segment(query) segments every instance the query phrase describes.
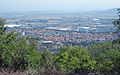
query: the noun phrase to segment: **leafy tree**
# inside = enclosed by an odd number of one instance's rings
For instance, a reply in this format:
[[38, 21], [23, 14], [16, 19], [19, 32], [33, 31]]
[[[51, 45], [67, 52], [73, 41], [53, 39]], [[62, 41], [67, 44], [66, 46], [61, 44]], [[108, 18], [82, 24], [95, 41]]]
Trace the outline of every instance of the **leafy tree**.
[[96, 67], [95, 67], [97, 72], [106, 73], [104, 74], [109, 75], [109, 73], [115, 74], [119, 74], [120, 70], [120, 53], [119, 55], [120, 51], [120, 44], [119, 43], [120, 39], [118, 37], [118, 39], [111, 41], [98, 44], [94, 45], [88, 47], [89, 52], [92, 54], [96, 61]]
[[65, 46], [60, 49], [63, 51], [60, 52], [56, 58], [56, 61], [54, 62], [57, 68], [58, 69], [62, 71], [65, 71], [70, 72], [78, 70], [83, 71], [90, 71], [94, 69], [94, 66], [95, 62], [90, 56], [87, 50], [83, 48], [78, 46], [74, 47], [68, 46], [70, 47], [68, 47]]
[[11, 68], [15, 70], [19, 70], [23, 71], [29, 68], [40, 68], [41, 66], [41, 61], [40, 61], [42, 58], [41, 53], [34, 49], [36, 49], [33, 45], [31, 48], [31, 45], [35, 44], [35, 42], [33, 43], [30, 42], [30, 44], [26, 42], [30, 40], [28, 40], [25, 38], [18, 36], [19, 35], [13, 32], [7, 33], [6, 31], [6, 27], [4, 27], [4, 24], [5, 20], [0, 19], [0, 67], [2, 67]]
[[117, 33], [120, 38], [120, 9], [118, 9], [118, 19], [114, 21], [113, 22], [114, 26], [117, 28], [115, 32], [116, 33]]
[[27, 42], [32, 50], [37, 51], [38, 51], [38, 43], [36, 39], [27, 37], [27, 39], [26, 37]]
[[48, 71], [52, 69], [53, 65], [53, 56], [50, 52], [50, 50], [49, 52], [46, 48], [46, 50], [43, 50], [42, 53], [42, 57], [41, 62], [42, 60], [41, 64], [42, 62], [42, 68], [45, 70], [43, 71]]
[[[14, 42], [15, 44], [16, 39], [17, 41], [16, 34], [13, 33], [15, 32], [7, 33], [6, 31], [6, 27], [4, 27], [4, 24], [5, 20], [1, 19], [0, 20], [0, 58], [1, 64], [0, 65], [3, 66], [4, 59], [3, 61], [4, 58], [5, 60], [5, 54], [7, 58], [8, 57], [9, 60], [9, 56], [10, 56], [14, 57], [13, 53], [8, 49], [11, 49], [13, 44]], [[9, 54], [10, 55], [8, 55], [8, 54]], [[7, 61], [6, 60], [6, 62], [7, 62]]]

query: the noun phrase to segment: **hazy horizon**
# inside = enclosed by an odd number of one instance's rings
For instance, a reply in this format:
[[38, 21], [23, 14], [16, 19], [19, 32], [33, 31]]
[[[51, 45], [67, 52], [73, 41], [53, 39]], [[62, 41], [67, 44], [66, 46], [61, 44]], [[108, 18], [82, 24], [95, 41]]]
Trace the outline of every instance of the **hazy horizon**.
[[105, 10], [115, 8], [119, 8], [120, 6], [120, 0], [83, 0], [85, 1], [81, 0], [2, 0], [1, 3], [0, 12], [17, 12], [32, 11], [59, 11], [57, 12], [61, 11], [65, 12], [70, 11], [74, 11], [72, 12], [79, 11], [86, 11]]

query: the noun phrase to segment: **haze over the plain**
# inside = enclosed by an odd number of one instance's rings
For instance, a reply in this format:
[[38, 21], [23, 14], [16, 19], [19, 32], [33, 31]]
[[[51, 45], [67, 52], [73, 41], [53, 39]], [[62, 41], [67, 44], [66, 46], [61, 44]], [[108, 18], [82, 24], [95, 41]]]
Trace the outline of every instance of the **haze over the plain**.
[[116, 8], [120, 7], [120, 0], [1, 0], [0, 3], [0, 12], [14, 12], [18, 11], [16, 12], [23, 11], [80, 11], [95, 10], [103, 10], [107, 9]]

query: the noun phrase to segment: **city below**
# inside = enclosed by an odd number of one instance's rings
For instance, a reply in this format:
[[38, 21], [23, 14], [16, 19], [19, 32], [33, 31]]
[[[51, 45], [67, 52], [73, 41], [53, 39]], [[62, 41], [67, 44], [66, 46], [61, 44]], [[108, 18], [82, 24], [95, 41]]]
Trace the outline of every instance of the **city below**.
[[53, 52], [60, 49], [59, 48], [63, 45], [70, 45], [75, 46], [80, 45], [85, 47], [85, 46], [94, 44], [98, 43], [112, 40], [117, 38], [117, 36], [113, 35], [113, 33], [115, 30], [115, 28], [113, 24], [112, 23], [116, 18], [116, 14], [112, 12], [108, 12], [114, 10], [115, 13], [115, 9], [109, 9], [111, 10], [102, 11], [102, 13], [100, 12], [96, 12], [100, 15], [98, 16], [97, 14], [93, 13], [89, 13], [81, 14], [77, 13], [73, 14], [74, 13], [68, 14], [32, 14], [34, 13], [30, 14], [0, 14], [0, 17], [6, 19], [5, 27], [8, 27], [7, 32], [13, 31], [18, 32], [21, 36], [33, 38], [37, 40], [39, 44], [38, 47], [39, 51], [41, 49], [48, 49], [52, 52]]

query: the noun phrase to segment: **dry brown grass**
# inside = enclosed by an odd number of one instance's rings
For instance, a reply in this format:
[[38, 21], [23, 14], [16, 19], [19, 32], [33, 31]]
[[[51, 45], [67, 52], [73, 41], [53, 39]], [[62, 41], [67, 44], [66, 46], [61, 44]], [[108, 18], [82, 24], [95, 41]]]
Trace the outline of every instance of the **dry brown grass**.
[[0, 68], [0, 75], [40, 75], [37, 71], [33, 70], [28, 70], [24, 72], [16, 71], [14, 71], [11, 69], [6, 68], [8, 69], [5, 68]]
[[10, 69], [6, 68], [8, 69], [4, 68], [0, 68], [0, 75], [71, 75], [65, 72], [59, 72], [55, 70], [49, 70], [44, 72], [40, 72], [40, 73], [34, 70], [28, 70], [24, 72], [16, 71], [11, 70], [13, 69]]

